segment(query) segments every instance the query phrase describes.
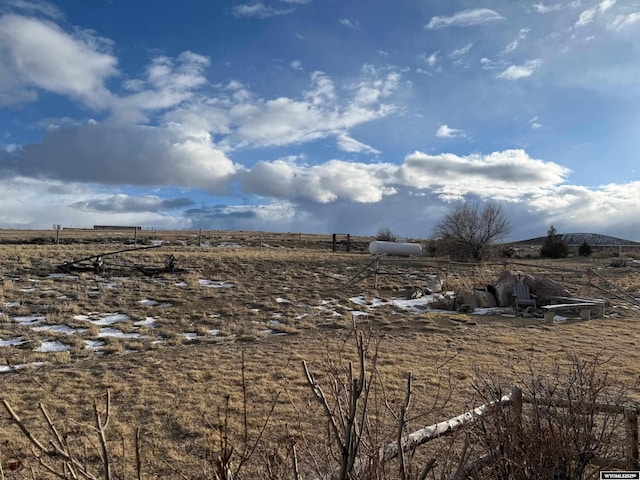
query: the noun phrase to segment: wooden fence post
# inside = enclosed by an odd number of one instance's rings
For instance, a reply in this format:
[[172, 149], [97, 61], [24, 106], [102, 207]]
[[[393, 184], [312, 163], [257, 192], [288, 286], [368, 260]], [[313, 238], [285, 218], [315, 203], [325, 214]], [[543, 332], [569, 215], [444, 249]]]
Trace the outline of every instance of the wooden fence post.
[[347, 240], [346, 249], [347, 253], [350, 253], [351, 249], [351, 238], [350, 234], [347, 234]]
[[624, 412], [625, 422], [628, 438], [626, 468], [633, 470], [637, 470], [639, 467], [639, 454], [638, 443], [639, 439], [638, 430], [638, 411], [634, 408], [625, 408]]
[[335, 252], [336, 252], [336, 246], [337, 238], [336, 240], [337, 235], [334, 233], [333, 232], [332, 241], [332, 251]]
[[512, 419], [517, 429], [521, 431], [522, 425], [523, 397], [522, 391], [519, 387], [515, 386], [512, 389], [511, 395], [512, 413], [513, 417]]

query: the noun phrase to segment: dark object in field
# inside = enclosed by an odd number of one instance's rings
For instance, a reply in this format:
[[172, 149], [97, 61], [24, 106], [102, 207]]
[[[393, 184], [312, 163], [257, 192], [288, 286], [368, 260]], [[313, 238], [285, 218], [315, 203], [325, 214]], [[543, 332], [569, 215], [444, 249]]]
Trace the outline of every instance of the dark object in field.
[[130, 248], [91, 256], [69, 262], [65, 262], [57, 267], [58, 269], [66, 273], [88, 272], [92, 271], [98, 273], [104, 272], [105, 268], [105, 264], [103, 257], [114, 255], [120, 253], [155, 248], [159, 248], [161, 245], [153, 245], [153, 246]]
[[136, 264], [135, 266], [139, 271], [148, 276], [152, 276], [164, 273], [184, 273], [188, 271], [185, 269], [176, 268], [175, 263], [175, 257], [173, 254], [168, 256], [164, 263], [164, 267], [146, 267]]
[[102, 273], [104, 270], [104, 261], [102, 260], [102, 256], [95, 256], [89, 258], [78, 261], [70, 262], [66, 262], [58, 266], [58, 269], [68, 273], [86, 272], [93, 271], [97, 273]]

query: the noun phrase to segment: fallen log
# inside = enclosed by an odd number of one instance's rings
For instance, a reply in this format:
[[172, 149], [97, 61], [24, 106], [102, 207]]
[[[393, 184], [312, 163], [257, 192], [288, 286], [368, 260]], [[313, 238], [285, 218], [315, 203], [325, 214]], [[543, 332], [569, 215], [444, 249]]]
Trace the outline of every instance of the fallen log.
[[[510, 404], [514, 401], [515, 396], [519, 394], [519, 390], [515, 389], [509, 394], [505, 395], [500, 399], [482, 405], [450, 419], [422, 428], [402, 437], [401, 443], [401, 450], [403, 453], [411, 451], [424, 444], [430, 441], [443, 436], [451, 434], [466, 425], [496, 411], [499, 407]], [[400, 453], [399, 442], [394, 441], [380, 447], [376, 464], [381, 465], [389, 461], [398, 457]], [[361, 457], [356, 460], [353, 471], [361, 475], [371, 463], [371, 459]], [[338, 470], [330, 474], [319, 477], [323, 479], [330, 478], [337, 478]]]
[[162, 245], [153, 245], [151, 246], [130, 248], [98, 254], [67, 262], [58, 265], [58, 269], [66, 273], [86, 272], [91, 271], [98, 273], [102, 272], [104, 269], [104, 264], [103, 257], [114, 255], [121, 253], [158, 248]]

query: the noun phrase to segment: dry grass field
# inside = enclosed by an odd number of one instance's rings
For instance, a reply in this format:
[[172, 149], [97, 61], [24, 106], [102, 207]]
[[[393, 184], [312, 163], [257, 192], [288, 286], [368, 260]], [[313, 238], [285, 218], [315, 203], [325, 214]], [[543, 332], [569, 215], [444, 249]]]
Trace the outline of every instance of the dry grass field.
[[[568, 357], [600, 358], [602, 373], [627, 387], [624, 402], [635, 406], [639, 401], [640, 315], [634, 298], [640, 298], [640, 269], [632, 262], [623, 267], [611, 267], [611, 258], [605, 255], [549, 261], [529, 259], [508, 268], [561, 281], [575, 296], [606, 298], [610, 303], [604, 318], [544, 323], [541, 318], [513, 316], [510, 312], [466, 313], [426, 309], [425, 303], [405, 301], [415, 286], [422, 286], [433, 274], [444, 278], [444, 290], [455, 292], [495, 282], [504, 264], [460, 265], [429, 258], [384, 262], [376, 289], [371, 276], [359, 282], [350, 282], [358, 273], [370, 271], [372, 258], [365, 249], [371, 238], [353, 238], [353, 252], [332, 251], [331, 236], [240, 232], [114, 232], [61, 231], [58, 245], [54, 231], [0, 231], [0, 395], [38, 438], [48, 439], [46, 422], [38, 408], [41, 402], [71, 447], [95, 464], [99, 448], [94, 433], [94, 401], [103, 416], [106, 391], [110, 392], [111, 402], [107, 439], [114, 467], [112, 478], [136, 478], [135, 435], [139, 427], [142, 478], [214, 478], [215, 457], [223, 451], [225, 431], [238, 456], [247, 451], [241, 478], [291, 478], [289, 457], [291, 443], [295, 441], [302, 479], [317, 465], [336, 466], [326, 454], [327, 421], [305, 378], [302, 360], [328, 392], [350, 361], [357, 363], [353, 324], [365, 334], [368, 367], [377, 359], [370, 409], [374, 424], [368, 438], [381, 444], [394, 440], [394, 415], [405, 398], [407, 373], [412, 372], [412, 398], [409, 431], [457, 415], [481, 402], [473, 385], [481, 378], [509, 388], [521, 382], [531, 368], [544, 377], [572, 364]], [[0, 408], [0, 465], [5, 479], [54, 478], [41, 472], [28, 441], [4, 410]], [[135, 247], [134, 238], [141, 250], [104, 256], [104, 272], [64, 273], [57, 268], [62, 263]], [[135, 266], [162, 267], [167, 255], [175, 255], [177, 271], [146, 277]], [[437, 440], [427, 455], [439, 456], [439, 466], [446, 467], [447, 441]]]

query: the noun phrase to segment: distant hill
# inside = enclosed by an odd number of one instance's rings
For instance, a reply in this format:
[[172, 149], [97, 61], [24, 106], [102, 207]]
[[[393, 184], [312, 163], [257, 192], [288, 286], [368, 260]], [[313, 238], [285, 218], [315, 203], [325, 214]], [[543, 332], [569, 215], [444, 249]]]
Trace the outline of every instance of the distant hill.
[[[568, 233], [559, 235], [566, 241], [569, 246], [580, 246], [586, 241], [587, 244], [591, 246], [609, 246], [640, 245], [640, 242], [637, 242], [599, 234], [589, 233]], [[522, 241], [514, 242], [520, 245], [542, 245], [547, 237], [538, 237]]]

